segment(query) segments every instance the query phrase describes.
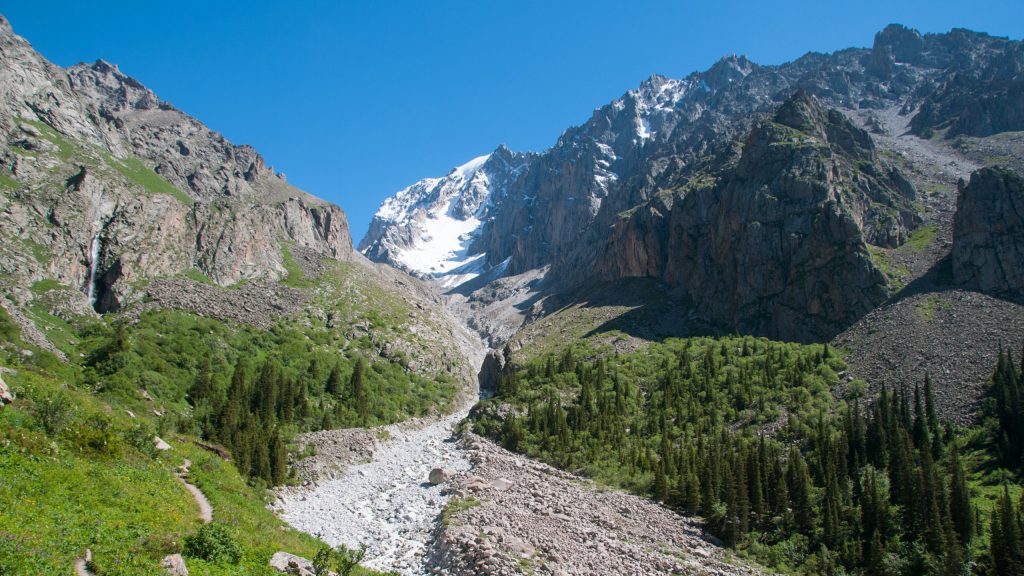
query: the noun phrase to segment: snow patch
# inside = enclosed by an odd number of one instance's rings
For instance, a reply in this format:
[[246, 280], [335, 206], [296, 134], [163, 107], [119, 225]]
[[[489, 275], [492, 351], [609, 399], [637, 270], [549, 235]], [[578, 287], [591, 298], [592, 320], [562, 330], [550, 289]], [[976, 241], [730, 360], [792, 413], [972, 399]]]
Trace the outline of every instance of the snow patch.
[[461, 175], [463, 179], [468, 180], [477, 172], [490, 157], [490, 153], [486, 155], [480, 156], [473, 159], [468, 162], [453, 169], [452, 172]]
[[399, 253], [396, 258], [399, 263], [412, 271], [433, 276], [438, 276], [446, 274], [469, 263], [480, 259], [484, 254], [469, 255], [469, 246], [481, 222], [476, 216], [461, 220], [450, 215], [453, 200], [449, 199], [440, 213], [428, 214], [419, 224], [420, 233], [410, 248]]
[[637, 133], [638, 137], [642, 140], [646, 140], [651, 138], [653, 134], [649, 120], [645, 117], [640, 116], [637, 120]]

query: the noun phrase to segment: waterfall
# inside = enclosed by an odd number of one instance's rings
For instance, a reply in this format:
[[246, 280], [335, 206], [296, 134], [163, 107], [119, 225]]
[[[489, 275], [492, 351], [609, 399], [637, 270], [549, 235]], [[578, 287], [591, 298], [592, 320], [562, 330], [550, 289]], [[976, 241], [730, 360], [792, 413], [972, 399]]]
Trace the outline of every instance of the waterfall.
[[89, 273], [87, 291], [88, 298], [91, 305], [95, 307], [95, 285], [96, 275], [101, 246], [100, 233], [98, 233], [91, 242], [89, 268]]

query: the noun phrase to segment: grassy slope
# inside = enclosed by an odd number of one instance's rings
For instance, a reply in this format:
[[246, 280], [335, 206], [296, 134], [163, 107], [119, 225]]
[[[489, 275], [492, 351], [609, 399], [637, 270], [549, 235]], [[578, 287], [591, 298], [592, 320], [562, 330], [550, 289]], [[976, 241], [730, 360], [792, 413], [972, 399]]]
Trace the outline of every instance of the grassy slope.
[[[174, 311], [147, 313], [127, 330], [132, 349], [115, 372], [107, 374], [91, 363], [114, 333], [111, 322], [92, 319], [61, 320], [47, 311], [47, 293], [67, 288], [43, 280], [32, 287], [37, 301], [26, 311], [75, 362], [69, 366], [22, 341], [17, 328], [0, 309], [0, 366], [15, 370], [2, 375], [18, 397], [15, 404], [0, 409], [0, 541], [0, 574], [67, 574], [73, 561], [90, 547], [100, 574], [154, 574], [163, 555], [181, 551], [183, 538], [199, 528], [198, 507], [173, 474], [186, 457], [193, 462], [190, 477], [212, 501], [215, 522], [224, 522], [244, 553], [239, 566], [209, 564], [194, 558], [187, 559], [191, 574], [272, 574], [266, 560], [278, 549], [311, 558], [322, 542], [287, 528], [266, 508], [267, 493], [258, 483], [246, 482], [232, 465], [194, 445], [191, 424], [175, 431], [191, 414], [184, 397], [202, 355], [214, 349], [225, 362], [244, 354], [255, 361], [276, 354], [298, 373], [309, 368], [294, 362], [316, 357], [324, 368], [341, 357], [372, 354], [376, 340], [401, 332], [408, 305], [342, 264], [321, 282], [309, 280], [294, 272], [289, 283], [318, 286], [320, 298], [328, 300], [341, 328], [335, 330], [301, 317], [285, 321], [266, 332]], [[368, 380], [383, 391], [376, 405], [380, 421], [394, 421], [446, 405], [455, 390], [451, 380], [424, 378], [403, 370], [400, 359], [377, 359], [372, 362]], [[169, 452], [154, 452], [151, 438], [157, 432], [175, 447]], [[356, 339], [343, 331], [356, 322], [367, 326], [366, 334]], [[144, 400], [137, 390], [144, 386], [155, 401]], [[153, 409], [164, 409], [170, 415], [158, 419]], [[231, 372], [219, 375], [223, 385]]]

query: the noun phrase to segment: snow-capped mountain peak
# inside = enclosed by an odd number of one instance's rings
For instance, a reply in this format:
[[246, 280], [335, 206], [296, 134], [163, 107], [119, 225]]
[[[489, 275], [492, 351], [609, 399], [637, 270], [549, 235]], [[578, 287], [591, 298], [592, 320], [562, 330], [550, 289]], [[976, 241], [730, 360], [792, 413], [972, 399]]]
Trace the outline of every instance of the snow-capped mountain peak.
[[401, 190], [382, 203], [359, 247], [362, 253], [373, 260], [386, 262], [419, 276], [439, 278], [444, 286], [457, 286], [489, 270], [485, 252], [473, 250], [473, 243], [487, 217], [492, 198], [503, 195], [510, 184], [524, 170], [532, 156], [512, 152], [502, 145], [492, 154], [480, 156], [452, 169], [446, 176], [421, 180]]

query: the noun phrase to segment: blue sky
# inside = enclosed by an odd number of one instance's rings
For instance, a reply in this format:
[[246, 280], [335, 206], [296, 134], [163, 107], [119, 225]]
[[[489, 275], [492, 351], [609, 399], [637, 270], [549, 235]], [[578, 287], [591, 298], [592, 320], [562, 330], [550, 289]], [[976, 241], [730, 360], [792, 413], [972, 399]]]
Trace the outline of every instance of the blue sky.
[[1019, 39], [1024, 27], [1024, 4], [1021, 0], [834, 2], [829, 0], [784, 2], [688, 1], [424, 1], [244, 2], [128, 2], [48, 0], [0, 6], [14, 28], [50, 60], [64, 66], [100, 58], [116, 63], [159, 95], [237, 143], [252, 144], [294, 184], [345, 208], [357, 243], [377, 206], [389, 194], [423, 177], [444, 175], [452, 167], [504, 143], [516, 150], [542, 150], [552, 145], [564, 128], [584, 122], [594, 110], [654, 74], [678, 77], [707, 67], [724, 54], [744, 54], [758, 63], [778, 64], [810, 51], [830, 51], [852, 46], [870, 46], [875, 32], [894, 21], [931, 33], [964, 27]]

